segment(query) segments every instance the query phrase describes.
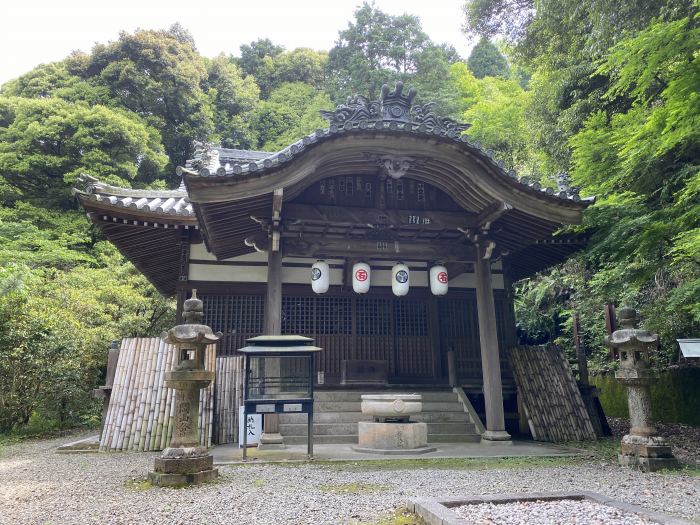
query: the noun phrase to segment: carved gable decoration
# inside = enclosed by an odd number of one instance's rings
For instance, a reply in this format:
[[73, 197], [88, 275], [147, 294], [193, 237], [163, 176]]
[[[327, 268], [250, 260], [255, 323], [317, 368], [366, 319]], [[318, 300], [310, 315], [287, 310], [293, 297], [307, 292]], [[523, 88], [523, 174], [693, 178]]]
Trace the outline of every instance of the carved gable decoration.
[[[434, 103], [430, 102], [425, 104], [413, 106], [413, 101], [417, 93], [416, 89], [411, 87], [405, 95], [403, 91], [403, 82], [397, 82], [393, 91], [386, 85], [382, 86], [379, 100], [371, 101], [366, 97], [359, 95], [348, 97], [346, 104], [341, 104], [332, 111], [320, 111], [321, 115], [329, 121], [331, 125], [341, 126], [358, 125], [362, 128], [367, 127], [369, 122], [377, 122], [387, 121], [417, 128], [422, 131], [426, 131], [453, 136], [458, 135], [469, 128], [469, 124], [460, 123], [452, 119], [438, 116], [434, 111]], [[397, 124], [391, 124], [392, 128]]]

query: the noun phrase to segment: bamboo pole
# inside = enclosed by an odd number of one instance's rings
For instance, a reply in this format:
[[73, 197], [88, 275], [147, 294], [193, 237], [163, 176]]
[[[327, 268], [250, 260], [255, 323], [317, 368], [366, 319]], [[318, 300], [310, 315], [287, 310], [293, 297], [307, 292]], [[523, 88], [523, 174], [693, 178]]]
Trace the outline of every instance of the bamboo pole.
[[152, 442], [150, 448], [152, 450], [160, 450], [160, 446], [162, 433], [163, 423], [165, 417], [166, 403], [166, 394], [167, 394], [164, 382], [165, 373], [169, 370], [169, 355], [167, 345], [161, 341], [159, 343], [159, 350], [162, 354], [162, 363], [160, 371], [161, 377], [158, 386], [158, 410], [155, 416], [154, 430], [152, 432]]
[[116, 450], [120, 450], [123, 439], [123, 432], [126, 415], [127, 404], [130, 388], [130, 384], [133, 373], [133, 363], [136, 353], [134, 349], [136, 339], [130, 338], [129, 343], [128, 359], [125, 364], [125, 373], [122, 393], [119, 404], [119, 408], [116, 421], [115, 434], [111, 445], [111, 449]]
[[[113, 382], [113, 390], [105, 420], [105, 424], [103, 430], [100, 443], [100, 450], [103, 451], [108, 450], [108, 445], [113, 429], [113, 422], [118, 404], [118, 399], [121, 392], [121, 387], [120, 385], [123, 380], [123, 367], [124, 361], [123, 356], [120, 351], [120, 355], [115, 372], [115, 376]], [[120, 347], [122, 349], [126, 347], [125, 340], [123, 340]]]
[[111, 450], [113, 440], [115, 440], [115, 432], [117, 432], [120, 406], [123, 395], [127, 371], [127, 365], [130, 354], [130, 343], [129, 339], [124, 339], [122, 343], [122, 348], [120, 352], [120, 357], [118, 365], [119, 371], [119, 379], [116, 388], [116, 393], [113, 389], [112, 398], [110, 402], [113, 406], [110, 421], [109, 431], [104, 440], [104, 446], [105, 450]]
[[220, 359], [216, 358], [216, 374], [214, 382], [214, 390], [215, 394], [214, 401], [214, 421], [215, 425], [214, 432], [214, 440], [218, 443], [220, 442], [220, 438], [219, 434], [221, 426], [220, 422], [221, 406], [221, 396], [220, 394], [221, 382], [223, 375], [221, 369], [221, 364]]
[[150, 338], [149, 351], [149, 367], [145, 384], [145, 388], [143, 402], [143, 414], [141, 418], [141, 424], [139, 428], [139, 435], [137, 441], [139, 451], [144, 451], [146, 444], [146, 440], [149, 429], [149, 421], [151, 418], [151, 406], [152, 388], [156, 370], [156, 366], [158, 354], [158, 346], [156, 338]]
[[[166, 399], [165, 416], [163, 422], [163, 429], [161, 438], [160, 449], [166, 448], [170, 441], [172, 430], [171, 425], [174, 418], [174, 390], [170, 388], [166, 388]], [[167, 370], [171, 370], [175, 361], [175, 356], [176, 350], [172, 345], [168, 345], [169, 364]]]
[[149, 393], [149, 412], [143, 448], [144, 452], [152, 450], [152, 441], [154, 426], [157, 422], [159, 411], [159, 383], [162, 379], [161, 375], [163, 351], [159, 339], [155, 346], [155, 367], [153, 377], [153, 381]]
[[124, 437], [120, 449], [123, 450], [129, 450], [133, 436], [134, 417], [137, 409], [140, 381], [142, 380], [143, 370], [141, 366], [144, 355], [143, 349], [144, 343], [143, 339], [137, 338], [137, 342], [135, 350], [136, 354], [134, 362], [134, 368], [132, 376], [133, 379], [130, 386], [130, 393], [127, 407], [125, 408], [127, 417], [124, 429]]
[[139, 376], [137, 390], [135, 398], [136, 400], [134, 408], [134, 419], [131, 432], [130, 449], [134, 450], [138, 450], [138, 444], [140, 440], [141, 432], [141, 425], [143, 424], [144, 412], [145, 407], [144, 402], [147, 378], [149, 372], [150, 358], [150, 347], [152, 343], [152, 338], [141, 338], [141, 350], [142, 356], [139, 368]]
[[210, 345], [208, 358], [209, 368], [214, 374], [214, 378], [208, 388], [209, 393], [207, 400], [207, 415], [206, 438], [206, 446], [209, 447], [212, 445], [213, 417], [213, 406], [215, 394], [216, 370], [216, 345]]

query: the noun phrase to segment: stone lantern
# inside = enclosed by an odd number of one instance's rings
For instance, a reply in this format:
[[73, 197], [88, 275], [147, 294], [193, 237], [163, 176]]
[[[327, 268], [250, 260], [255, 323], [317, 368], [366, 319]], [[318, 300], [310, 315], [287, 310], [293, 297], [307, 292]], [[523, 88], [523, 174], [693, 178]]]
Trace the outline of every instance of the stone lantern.
[[625, 307], [620, 310], [617, 323], [622, 327], [605, 338], [606, 345], [618, 351], [620, 365], [615, 374], [616, 379], [627, 388], [629, 412], [631, 427], [630, 432], [621, 439], [620, 465], [639, 468], [644, 471], [654, 471], [666, 468], [673, 468], [677, 466], [677, 461], [673, 456], [669, 445], [664, 438], [658, 435], [652, 420], [651, 398], [650, 387], [656, 378], [650, 366], [650, 353], [658, 346], [658, 335], [637, 328], [638, 322], [637, 312], [633, 309]]
[[211, 480], [218, 476], [218, 470], [213, 468], [213, 458], [206, 447], [201, 446], [198, 431], [199, 403], [200, 390], [206, 387], [213, 381], [215, 372], [205, 370], [205, 352], [207, 345], [218, 342], [222, 333], [214, 334], [211, 328], [201, 324], [203, 316], [203, 303], [196, 296], [196, 290], [193, 290], [192, 297], [184, 302], [183, 309], [184, 324], [178, 325], [161, 335], [163, 341], [176, 347], [176, 356], [174, 369], [166, 373], [165, 386], [175, 390], [175, 421], [173, 435], [169, 445], [155, 461], [154, 471], [149, 473], [149, 479], [154, 485], [165, 486], [195, 484]]

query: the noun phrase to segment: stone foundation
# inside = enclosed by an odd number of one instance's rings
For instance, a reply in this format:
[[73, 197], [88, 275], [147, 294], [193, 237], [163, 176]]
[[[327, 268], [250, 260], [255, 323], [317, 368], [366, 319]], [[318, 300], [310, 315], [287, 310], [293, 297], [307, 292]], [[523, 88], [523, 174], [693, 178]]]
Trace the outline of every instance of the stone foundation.
[[380, 454], [419, 454], [433, 451], [437, 448], [427, 446], [427, 424], [422, 422], [408, 423], [389, 423], [360, 421], [358, 425], [358, 446], [353, 447], [355, 451]]
[[218, 469], [213, 469], [213, 458], [210, 454], [205, 456], [177, 458], [166, 458], [160, 457], [155, 459], [154, 471], [149, 473], [149, 480], [153, 485], [160, 486], [176, 486], [203, 483], [218, 478]]

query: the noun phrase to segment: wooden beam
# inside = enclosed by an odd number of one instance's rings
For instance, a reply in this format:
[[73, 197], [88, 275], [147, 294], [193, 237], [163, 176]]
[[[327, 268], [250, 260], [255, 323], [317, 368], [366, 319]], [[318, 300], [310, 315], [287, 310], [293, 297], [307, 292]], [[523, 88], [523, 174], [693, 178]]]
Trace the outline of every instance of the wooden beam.
[[411, 228], [429, 230], [456, 230], [460, 228], [476, 227], [479, 223], [477, 215], [466, 212], [447, 212], [436, 210], [390, 210], [374, 208], [367, 208], [287, 203], [284, 210], [283, 219], [286, 224], [331, 224], [339, 226], [349, 226], [360, 225], [364, 227], [376, 227]]
[[473, 261], [477, 255], [473, 245], [444, 241], [433, 240], [429, 242], [409, 242], [386, 240], [347, 239], [332, 239], [322, 236], [314, 237], [306, 236], [302, 239], [290, 237], [285, 239], [284, 249], [285, 255], [305, 257], [331, 257], [364, 259], [371, 258], [384, 258], [433, 261], [437, 260], [446, 261]]

